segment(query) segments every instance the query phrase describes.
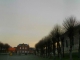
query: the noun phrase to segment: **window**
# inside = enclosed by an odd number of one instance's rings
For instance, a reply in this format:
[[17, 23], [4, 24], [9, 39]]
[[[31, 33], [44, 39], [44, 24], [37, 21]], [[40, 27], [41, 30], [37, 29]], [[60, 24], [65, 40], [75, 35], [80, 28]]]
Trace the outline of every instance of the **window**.
[[24, 51], [21, 52], [24, 53]]
[[23, 48], [24, 50], [24, 47]]
[[27, 51], [24, 52], [27, 53]]
[[24, 48], [27, 49], [27, 47]]
[[20, 48], [21, 50], [21, 47]]

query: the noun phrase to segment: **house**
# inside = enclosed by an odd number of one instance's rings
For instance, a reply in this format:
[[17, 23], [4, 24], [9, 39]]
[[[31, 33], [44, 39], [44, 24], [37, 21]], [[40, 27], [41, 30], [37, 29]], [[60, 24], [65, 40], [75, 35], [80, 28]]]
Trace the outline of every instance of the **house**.
[[29, 53], [29, 45], [27, 44], [22, 43], [24, 44], [19, 44], [16, 49], [17, 53], [20, 54], [18, 53], [22, 54]]
[[14, 48], [10, 47], [9, 49], [8, 47], [8, 52], [16, 53], [14, 52], [16, 52], [16, 48]]

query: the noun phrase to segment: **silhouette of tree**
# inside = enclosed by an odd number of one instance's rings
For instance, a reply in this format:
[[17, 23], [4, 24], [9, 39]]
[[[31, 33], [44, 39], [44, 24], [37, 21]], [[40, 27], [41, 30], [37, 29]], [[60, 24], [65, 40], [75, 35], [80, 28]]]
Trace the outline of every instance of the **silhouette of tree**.
[[72, 60], [72, 50], [74, 43], [74, 37], [73, 39], [74, 33], [74, 28], [76, 24], [76, 23], [75, 19], [76, 21], [75, 17], [69, 17], [71, 18], [67, 18], [64, 22], [63, 26], [64, 26], [68, 34], [68, 36], [70, 40], [70, 51], [69, 49], [70, 53], [70, 60]]
[[55, 60], [55, 55], [56, 47], [55, 43], [56, 45], [56, 39], [54, 34], [54, 30], [52, 30], [50, 34], [52, 38], [52, 47], [54, 56], [54, 60]]
[[50, 54], [52, 51], [52, 46], [51, 37], [49, 35], [47, 38], [47, 45], [48, 49], [47, 47], [48, 52], [48, 56], [50, 56]]
[[38, 42], [35, 46], [36, 50], [36, 54], [39, 54], [39, 49], [38, 44], [39, 46]]
[[0, 44], [0, 53], [3, 53], [8, 52], [8, 48], [11, 47], [9, 44], [3, 44], [1, 41]]
[[3, 49], [3, 45], [4, 45], [1, 41], [0, 44], [0, 53], [4, 52], [2, 51]]
[[44, 40], [43, 39], [39, 41], [35, 46], [38, 53], [40, 53], [40, 56], [43, 56], [44, 52], [45, 44], [44, 45]]
[[8, 48], [11, 47], [9, 44], [4, 44], [4, 48], [5, 52], [8, 52]]
[[64, 56], [64, 37], [61, 37], [61, 41], [62, 53], [63, 58]]
[[61, 31], [61, 27], [58, 25], [57, 24], [54, 28], [54, 35], [56, 39], [57, 45], [58, 57], [60, 57], [60, 60], [62, 59], [61, 55], [62, 57], [61, 49], [61, 45], [60, 47], [61, 43], [60, 45], [61, 39], [61, 37], [60, 39], [62, 32]]

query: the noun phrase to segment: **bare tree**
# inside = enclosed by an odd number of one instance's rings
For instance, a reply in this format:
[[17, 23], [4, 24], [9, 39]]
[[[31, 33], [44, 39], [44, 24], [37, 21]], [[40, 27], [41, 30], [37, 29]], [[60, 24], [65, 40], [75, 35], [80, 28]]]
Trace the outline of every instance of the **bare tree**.
[[68, 34], [68, 36], [70, 40], [70, 51], [69, 49], [70, 55], [70, 60], [72, 60], [72, 50], [74, 43], [74, 37], [73, 39], [74, 33], [74, 28], [76, 24], [76, 20], [75, 17], [69, 17], [71, 18], [67, 18], [64, 22], [63, 26], [64, 26]]
[[57, 41], [54, 34], [54, 30], [52, 30], [50, 34], [52, 38], [51, 37], [52, 41], [52, 47], [54, 56], [54, 60], [55, 60], [55, 58], [56, 52], [55, 54], [56, 48], [56, 41]]
[[57, 24], [54, 28], [54, 35], [56, 39], [57, 45], [58, 57], [60, 57], [60, 60], [62, 60], [62, 56], [60, 43], [61, 41], [60, 37], [61, 37], [62, 32], [61, 31], [61, 27], [58, 25]]

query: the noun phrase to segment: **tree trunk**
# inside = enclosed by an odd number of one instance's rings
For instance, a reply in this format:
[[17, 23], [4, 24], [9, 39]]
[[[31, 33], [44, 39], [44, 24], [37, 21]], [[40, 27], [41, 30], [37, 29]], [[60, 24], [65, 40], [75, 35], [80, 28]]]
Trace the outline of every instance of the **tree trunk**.
[[59, 42], [57, 42], [57, 48], [58, 58], [59, 56]]
[[62, 60], [62, 56], [60, 44], [59, 41], [61, 40], [58, 39], [57, 45], [58, 45], [57, 49], [58, 47], [58, 56], [60, 59], [61, 60]]
[[74, 60], [72, 58], [72, 46], [70, 49], [70, 60]]
[[54, 51], [54, 56], [53, 60], [55, 60], [55, 53]]
[[62, 60], [62, 54], [60, 52], [60, 60]]
[[60, 60], [62, 60], [62, 54], [60, 44], [59, 45], [59, 56]]
[[72, 43], [73, 39], [73, 35], [70, 39], [70, 51], [69, 49], [70, 55], [70, 60], [74, 60], [72, 58], [72, 53], [73, 41]]
[[80, 60], [80, 33], [79, 35], [79, 49], [78, 50], [79, 58]]
[[53, 41], [53, 50], [54, 58], [53, 59], [55, 60], [55, 52], [56, 46], [55, 48], [55, 43]]
[[47, 58], [48, 49], [47, 44], [46, 47], [46, 56]]
[[64, 44], [63, 46], [63, 50], [62, 48], [63, 53], [62, 54], [64, 58]]
[[62, 37], [61, 42], [61, 49], [62, 57], [64, 57], [64, 37]]

